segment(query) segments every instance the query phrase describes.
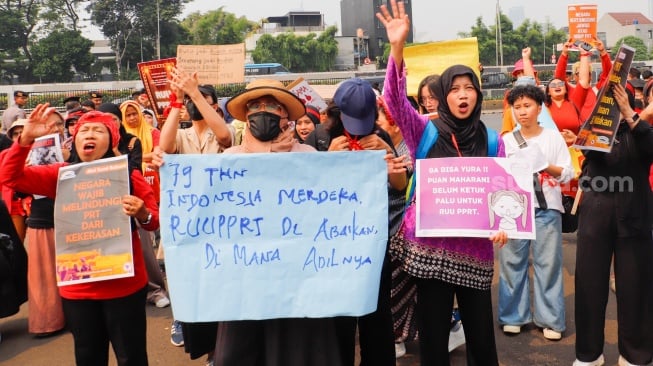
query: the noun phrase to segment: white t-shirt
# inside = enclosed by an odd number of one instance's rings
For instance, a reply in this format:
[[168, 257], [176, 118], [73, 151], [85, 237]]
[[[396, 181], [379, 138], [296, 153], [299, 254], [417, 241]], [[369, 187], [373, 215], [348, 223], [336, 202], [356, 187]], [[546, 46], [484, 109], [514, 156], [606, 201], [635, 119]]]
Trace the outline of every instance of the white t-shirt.
[[[562, 205], [560, 183], [568, 183], [574, 176], [574, 170], [571, 161], [571, 157], [567, 146], [559, 131], [547, 128], [543, 128], [540, 134], [525, 140], [528, 146], [536, 147], [540, 149], [549, 164], [564, 168], [561, 175], [550, 181], [545, 180], [542, 184], [542, 190], [549, 209], [555, 209], [561, 212], [565, 212]], [[507, 133], [502, 136], [505, 146], [506, 157], [518, 157], [520, 148], [513, 134], [514, 133]], [[536, 199], [535, 206], [539, 207]]]

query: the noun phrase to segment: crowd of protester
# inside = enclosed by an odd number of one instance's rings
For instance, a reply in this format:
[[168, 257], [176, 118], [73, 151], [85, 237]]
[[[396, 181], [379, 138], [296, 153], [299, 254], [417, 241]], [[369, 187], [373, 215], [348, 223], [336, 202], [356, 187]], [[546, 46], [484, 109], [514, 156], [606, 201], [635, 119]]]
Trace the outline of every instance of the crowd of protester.
[[[392, 0], [375, 15], [387, 31], [390, 53], [383, 91], [356, 77], [340, 83], [326, 109], [305, 103], [277, 80], [256, 79], [221, 108], [215, 87], [199, 83], [196, 71], [173, 68], [168, 79], [171, 96], [164, 120], [159, 120], [145, 90], [134, 91], [132, 99], [119, 104], [105, 103], [101, 91], [90, 91], [87, 98], [65, 98], [62, 113], [47, 103], [37, 105], [29, 114], [23, 109], [30, 94], [16, 90], [12, 106], [3, 113], [0, 140], [0, 184], [2, 191], [0, 246], [0, 317], [15, 315], [23, 302], [29, 302], [28, 332], [42, 338], [71, 331], [77, 365], [108, 365], [110, 343], [119, 365], [147, 365], [146, 306], [173, 307], [160, 261], [163, 256], [159, 234], [159, 168], [165, 163], [163, 154], [224, 154], [382, 150], [387, 168], [388, 234], [375, 312], [359, 317], [292, 318], [194, 323], [172, 320], [170, 339], [173, 346], [183, 346], [190, 359], [205, 357], [207, 366], [353, 366], [358, 342], [360, 365], [391, 366], [406, 353], [405, 342], [418, 341], [421, 365], [449, 365], [451, 351], [465, 343], [468, 365], [499, 365], [494, 329], [515, 336], [524, 326], [533, 323], [547, 342], [563, 339], [568, 323], [562, 277], [562, 197], [569, 194], [579, 201], [575, 285], [575, 366], [603, 366], [605, 314], [610, 285], [617, 294], [619, 365], [646, 365], [653, 360], [653, 337], [649, 329], [653, 322], [653, 240], [651, 228], [651, 166], [653, 155], [653, 81], [644, 81], [634, 68], [626, 85], [607, 84], [611, 63], [603, 43], [596, 38], [592, 44], [604, 67], [596, 86], [590, 83], [591, 51], [582, 50], [570, 76], [564, 72], [573, 43], [565, 42], [554, 77], [544, 88], [530, 59], [530, 48], [524, 48], [513, 72], [515, 83], [506, 93], [500, 134], [486, 126], [481, 119], [483, 93], [477, 70], [465, 65], [452, 65], [421, 80], [413, 104], [408, 96], [404, 47], [412, 25], [401, 2]], [[541, 185], [534, 210], [535, 240], [513, 239], [500, 227], [488, 237], [424, 237], [416, 235], [416, 208], [410, 182], [417, 159], [487, 157], [519, 159]], [[128, 155], [130, 193], [122, 198], [122, 210], [131, 222], [134, 277], [57, 286], [54, 206], [59, 168], [121, 155]], [[615, 144], [610, 152], [585, 151], [583, 164], [575, 168], [572, 148], [583, 122], [591, 116], [601, 88], [609, 87], [620, 112]], [[63, 160], [46, 164], [26, 164], [35, 139], [55, 133], [62, 148]], [[627, 192], [584, 185], [578, 181], [616, 177], [630, 177], [634, 185]], [[493, 314], [491, 290], [496, 256], [499, 262], [498, 315]], [[438, 136], [422, 154], [423, 141], [433, 128]], [[28, 249], [23, 253], [5, 249], [14, 246]], [[534, 281], [531, 290], [528, 270], [532, 265]]]

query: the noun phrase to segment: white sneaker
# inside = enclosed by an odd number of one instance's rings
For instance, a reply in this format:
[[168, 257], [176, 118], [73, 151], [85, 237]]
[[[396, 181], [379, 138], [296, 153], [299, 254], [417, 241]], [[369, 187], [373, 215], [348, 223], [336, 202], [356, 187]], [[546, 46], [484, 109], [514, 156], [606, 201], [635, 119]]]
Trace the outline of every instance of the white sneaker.
[[399, 358], [405, 355], [406, 354], [406, 350], [405, 343], [403, 342], [398, 342], [400, 343], [395, 343], [395, 357], [398, 358]]
[[160, 297], [155, 303], [155, 306], [159, 308], [164, 308], [170, 305], [170, 301], [166, 296], [162, 296], [164, 297]]
[[628, 361], [621, 355], [620, 354], [618, 361], [618, 366], [638, 366], [634, 364], [633, 364]]
[[551, 340], [560, 340], [562, 337], [562, 333], [560, 332], [554, 331], [553, 329], [549, 328], [544, 328], [543, 330], [543, 334], [546, 339]]
[[521, 331], [521, 326], [517, 325], [504, 325], [503, 327], [503, 331], [504, 333], [513, 334], [519, 334]]
[[577, 359], [573, 362], [572, 366], [603, 366], [605, 362], [604, 357], [602, 354], [595, 360], [590, 362], [586, 362], [580, 361]]
[[458, 324], [452, 328], [449, 335], [448, 350], [450, 352], [457, 348], [466, 343], [466, 341], [463, 327], [461, 322], [458, 322]]

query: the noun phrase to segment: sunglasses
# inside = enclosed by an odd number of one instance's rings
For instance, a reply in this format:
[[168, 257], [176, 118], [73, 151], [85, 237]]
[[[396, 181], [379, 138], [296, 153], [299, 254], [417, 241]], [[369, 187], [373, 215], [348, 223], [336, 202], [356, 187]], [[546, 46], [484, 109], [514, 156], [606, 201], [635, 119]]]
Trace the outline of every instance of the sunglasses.
[[565, 86], [565, 83], [561, 81], [556, 81], [554, 82], [550, 82], [549, 85], [554, 88], [562, 87]]
[[282, 109], [282, 107], [279, 103], [273, 102], [266, 103], [257, 101], [253, 101], [246, 104], [247, 109], [251, 112], [259, 111], [262, 107], [263, 108], [268, 112], [275, 112], [280, 113]]

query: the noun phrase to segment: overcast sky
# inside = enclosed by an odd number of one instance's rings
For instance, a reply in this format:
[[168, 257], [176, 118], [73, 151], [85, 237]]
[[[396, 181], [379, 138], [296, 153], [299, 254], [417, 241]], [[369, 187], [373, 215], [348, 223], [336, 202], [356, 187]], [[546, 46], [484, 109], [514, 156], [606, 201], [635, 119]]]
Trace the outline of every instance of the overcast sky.
[[[485, 25], [489, 26], [494, 24], [497, 1], [479, 0], [457, 0], [444, 2], [432, 0], [413, 0], [413, 24], [415, 31], [415, 41], [420, 42], [448, 40], [457, 38], [457, 32], [469, 32], [477, 17], [481, 16]], [[224, 10], [239, 16], [245, 16], [248, 20], [256, 21], [269, 16], [281, 16], [290, 11], [302, 10], [307, 11], [320, 11], [324, 16], [326, 24], [340, 26], [340, 0], [228, 0], [195, 0], [185, 6], [182, 17], [196, 11], [205, 12], [224, 6]], [[587, 1], [553, 0], [497, 0], [503, 13], [510, 16], [513, 8], [522, 8], [524, 18], [543, 23], [548, 20], [558, 27], [567, 26], [567, 6], [571, 4], [598, 4], [598, 20], [607, 12], [640, 12], [651, 19], [649, 4], [652, 0], [609, 0]], [[87, 35], [97, 40], [100, 33], [88, 30]]]

